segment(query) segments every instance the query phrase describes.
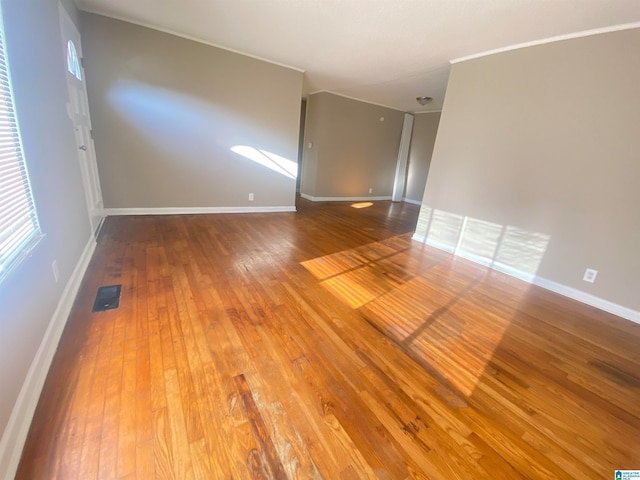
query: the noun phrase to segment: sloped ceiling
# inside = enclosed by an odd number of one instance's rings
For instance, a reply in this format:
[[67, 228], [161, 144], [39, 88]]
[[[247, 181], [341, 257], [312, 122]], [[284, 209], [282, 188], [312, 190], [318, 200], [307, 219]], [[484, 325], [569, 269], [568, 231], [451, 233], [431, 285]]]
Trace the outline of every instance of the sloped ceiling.
[[[442, 107], [451, 60], [511, 46], [601, 28], [640, 22], [640, 0], [179, 0], [76, 0], [80, 9], [121, 19], [191, 38], [305, 71], [305, 94], [324, 90], [409, 112], [436, 111]], [[417, 96], [432, 96], [435, 100], [422, 108], [415, 100]]]

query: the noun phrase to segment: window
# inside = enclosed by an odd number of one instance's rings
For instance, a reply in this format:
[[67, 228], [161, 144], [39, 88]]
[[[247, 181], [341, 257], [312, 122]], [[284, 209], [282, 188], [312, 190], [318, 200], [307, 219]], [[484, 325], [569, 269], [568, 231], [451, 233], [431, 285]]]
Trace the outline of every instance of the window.
[[82, 80], [80, 65], [75, 45], [70, 39], [67, 44], [67, 65], [68, 71], [74, 75], [78, 80]]
[[0, 282], [4, 279], [11, 270], [25, 258], [41, 237], [41, 233], [30, 186], [19, 133], [6, 55], [3, 20], [0, 11]]

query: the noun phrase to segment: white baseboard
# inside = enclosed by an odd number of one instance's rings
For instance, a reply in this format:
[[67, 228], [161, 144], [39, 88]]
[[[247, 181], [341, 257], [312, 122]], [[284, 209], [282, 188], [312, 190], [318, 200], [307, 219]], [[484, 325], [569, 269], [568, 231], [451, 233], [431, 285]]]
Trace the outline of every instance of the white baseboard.
[[285, 212], [296, 212], [296, 206], [269, 206], [265, 207], [172, 207], [150, 208], [104, 208], [105, 216], [132, 215], [164, 215], [187, 214], [211, 214], [234, 213], [262, 213]]
[[318, 202], [327, 202], [334, 201], [338, 202], [343, 201], [356, 201], [360, 202], [365, 201], [382, 201], [391, 200], [392, 196], [381, 196], [359, 197], [317, 197], [301, 193], [301, 197], [311, 201]]
[[464, 251], [455, 251], [455, 247], [450, 245], [428, 239], [423, 236], [414, 233], [412, 239], [419, 242], [424, 243], [444, 251], [461, 257], [509, 275], [524, 281], [573, 299], [580, 302], [626, 319], [636, 323], [640, 324], [640, 312], [632, 309], [557, 282], [519, 270], [509, 266], [495, 263], [490, 265], [485, 259], [479, 259], [474, 255]]
[[422, 235], [419, 235], [416, 233], [415, 232], [411, 238], [411, 239], [417, 241], [421, 243], [426, 243], [426, 237]]
[[83, 278], [96, 246], [96, 240], [91, 236], [66, 285], [26, 376], [25, 380], [18, 396], [0, 443], [0, 479], [13, 479], [15, 475], [35, 410], [53, 358]]
[[404, 199], [403, 197], [403, 201], [406, 203], [412, 204], [420, 206], [422, 205], [422, 202], [417, 200], [410, 199], [405, 197]]
[[532, 283], [536, 285], [559, 294], [613, 314], [631, 321], [640, 324], [640, 312], [587, 293], [571, 287], [540, 277], [535, 277]]

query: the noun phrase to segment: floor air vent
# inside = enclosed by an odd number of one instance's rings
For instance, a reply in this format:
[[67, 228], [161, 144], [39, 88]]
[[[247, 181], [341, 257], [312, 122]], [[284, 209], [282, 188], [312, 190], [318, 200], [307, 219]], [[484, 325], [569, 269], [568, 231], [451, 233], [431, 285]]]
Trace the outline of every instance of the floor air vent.
[[121, 285], [112, 285], [110, 286], [105, 286], [98, 288], [96, 298], [93, 307], [92, 312], [104, 311], [118, 308], [119, 304], [121, 289]]

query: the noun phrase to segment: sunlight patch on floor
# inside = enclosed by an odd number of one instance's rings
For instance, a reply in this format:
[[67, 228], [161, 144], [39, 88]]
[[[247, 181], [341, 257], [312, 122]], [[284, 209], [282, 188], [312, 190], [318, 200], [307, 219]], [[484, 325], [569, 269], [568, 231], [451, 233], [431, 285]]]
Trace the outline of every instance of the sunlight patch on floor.
[[373, 203], [371, 202], [360, 202], [358, 203], [353, 203], [351, 206], [352, 208], [361, 209], [369, 207], [373, 205]]
[[[478, 309], [474, 297], [485, 293], [475, 291], [483, 282], [498, 283], [507, 278], [510, 283], [514, 280], [485, 267], [468, 262], [414, 242], [414, 246], [424, 249], [424, 255], [417, 259], [414, 251], [410, 256], [406, 250], [411, 247], [411, 240], [405, 235], [306, 261], [301, 264], [319, 280], [323, 287], [349, 307], [359, 310], [372, 325], [414, 357], [442, 376], [463, 395], [470, 396], [484, 372], [509, 325], [508, 321], [503, 320], [504, 313]], [[514, 306], [526, 294], [529, 286], [523, 282], [519, 298], [509, 298]], [[497, 303], [496, 309], [515, 311], [515, 307]], [[492, 329], [486, 329], [487, 319], [492, 325]], [[475, 321], [481, 316], [482, 322]]]

